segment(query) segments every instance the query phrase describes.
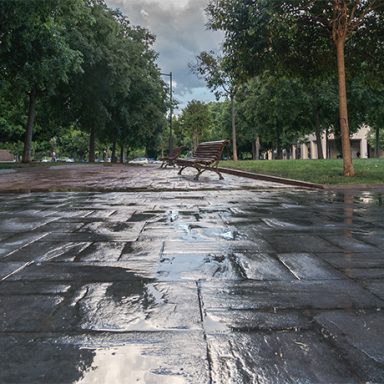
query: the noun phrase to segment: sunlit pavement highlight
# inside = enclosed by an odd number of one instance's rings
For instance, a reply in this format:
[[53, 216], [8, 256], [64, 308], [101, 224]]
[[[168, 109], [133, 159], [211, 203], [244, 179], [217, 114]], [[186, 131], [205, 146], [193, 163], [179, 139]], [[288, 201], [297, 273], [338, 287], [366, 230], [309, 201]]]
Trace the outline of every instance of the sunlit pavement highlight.
[[[0, 195], [0, 330], [0, 383], [198, 383], [384, 383], [384, 251], [383, 194], [379, 191], [325, 191], [300, 189], [224, 175], [225, 181], [217, 181], [217, 175], [208, 173], [197, 183], [192, 181], [193, 172], [184, 177], [177, 175], [177, 169], [131, 168], [126, 192], [56, 192], [6, 193], [6, 187]], [[17, 189], [26, 191], [28, 186], [20, 182]], [[65, 187], [70, 189], [72, 179], [68, 176]], [[83, 178], [89, 186], [93, 177]], [[100, 182], [95, 175], [93, 187]], [[126, 172], [118, 167], [118, 174]]]

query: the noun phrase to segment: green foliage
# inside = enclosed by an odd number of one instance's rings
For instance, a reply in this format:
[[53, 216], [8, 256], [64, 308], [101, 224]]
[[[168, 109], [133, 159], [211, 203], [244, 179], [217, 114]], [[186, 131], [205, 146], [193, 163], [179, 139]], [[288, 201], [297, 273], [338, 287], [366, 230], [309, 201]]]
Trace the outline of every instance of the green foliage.
[[190, 65], [190, 69], [199, 77], [205, 80], [208, 87], [214, 94], [218, 101], [222, 96], [229, 97], [234, 94], [235, 83], [230, 71], [226, 58], [218, 55], [211, 51], [210, 52], [204, 51], [197, 56], [197, 61], [195, 65]]
[[[158, 136], [159, 122], [164, 119], [165, 105], [165, 91], [155, 61], [157, 54], [152, 50], [153, 36], [145, 29], [138, 27], [132, 27], [129, 22], [122, 14], [109, 10], [104, 4], [94, 3], [91, 9], [94, 20], [92, 25], [86, 24], [82, 26], [83, 31], [80, 49], [84, 52], [85, 64], [83, 68], [84, 72], [72, 80], [69, 89], [69, 96], [74, 106], [72, 110], [74, 120], [79, 122], [80, 128], [88, 132], [94, 131], [102, 140], [117, 142], [122, 146], [126, 145], [130, 147], [140, 144], [147, 140], [151, 142]], [[96, 29], [97, 33], [92, 32]]]
[[25, 116], [23, 112], [24, 106], [21, 99], [17, 98], [12, 99], [8, 96], [11, 91], [8, 84], [3, 81], [3, 86], [0, 90], [0, 143], [21, 141], [23, 137], [25, 129]]
[[[275, 73], [294, 74], [309, 78], [318, 77], [326, 77], [337, 69], [332, 31], [335, 20], [335, 0], [312, 1], [304, 0], [211, 0], [207, 8], [210, 29], [225, 31], [224, 52], [234, 72], [240, 78], [259, 75], [266, 70]], [[350, 18], [346, 21], [350, 23], [348, 32], [353, 32], [348, 35], [347, 52], [348, 64], [360, 71], [362, 62], [376, 70], [374, 76], [383, 76], [379, 61], [383, 59], [384, 48], [383, 44], [384, 38], [384, 3], [380, 1], [343, 1], [339, 4], [345, 5]]]
[[[20, 128], [27, 126], [29, 134], [29, 147], [43, 151], [52, 137], [59, 137], [66, 153], [76, 153], [81, 157], [84, 152], [85, 133], [91, 135], [91, 155], [96, 149], [96, 141], [118, 143], [122, 146], [142, 146], [145, 142], [156, 151], [159, 144], [159, 138], [165, 123], [165, 101], [166, 87], [160, 76], [160, 72], [156, 64], [157, 53], [151, 48], [155, 38], [145, 29], [131, 26], [129, 20], [119, 12], [110, 10], [103, 0], [20, 0], [16, 1], [0, 1], [0, 136], [2, 140], [19, 141], [24, 135]], [[80, 141], [78, 150], [71, 148], [67, 140]], [[32, 145], [32, 127], [35, 140], [42, 143]], [[79, 128], [83, 133], [72, 136]], [[27, 100], [32, 105], [27, 112]]]
[[209, 134], [208, 128], [210, 124], [209, 108], [207, 104], [196, 100], [191, 100], [183, 111], [179, 121], [180, 126], [184, 132], [188, 134], [189, 141], [192, 145], [192, 149], [195, 150], [199, 142], [205, 141]]
[[281, 149], [286, 148], [298, 141], [300, 137], [313, 131], [311, 124], [313, 117], [311, 111], [311, 106], [308, 93], [306, 92], [305, 85], [299, 79], [283, 77], [279, 78], [265, 74], [264, 76], [256, 78], [248, 82], [242, 91], [242, 99], [239, 103], [239, 114], [243, 115], [249, 126], [254, 127], [251, 134], [255, 139], [257, 135], [263, 138], [264, 143], [270, 143], [270, 147]]
[[0, 43], [0, 60], [3, 66], [1, 76], [12, 80], [13, 91], [18, 90], [23, 93], [27, 93], [34, 86], [41, 92], [53, 93], [60, 82], [68, 81], [68, 77], [71, 72], [80, 70], [81, 58], [81, 53], [71, 48], [67, 31], [73, 26], [73, 17], [77, 18], [83, 10], [83, 2], [79, 0], [68, 0], [61, 2], [50, 0], [21, 0], [17, 1], [0, 1]]
[[[375, 114], [369, 104], [377, 94], [374, 84], [383, 79], [382, 63], [384, 58], [384, 1], [364, 1], [330, 0], [318, 1], [296, 0], [211, 0], [207, 8], [210, 29], [223, 30], [225, 34], [224, 51], [227, 66], [238, 81], [244, 82], [255, 77], [264, 84], [257, 88], [256, 93], [251, 91], [253, 103], [243, 97], [244, 105], [239, 106], [239, 115], [241, 108], [247, 121], [253, 121], [266, 140], [273, 143], [279, 152], [280, 142], [283, 146], [299, 135], [306, 131], [305, 127], [312, 128], [328, 128], [333, 124], [338, 131], [337, 106], [333, 100], [333, 93], [336, 87], [336, 61], [335, 46], [339, 42], [346, 43], [346, 59], [348, 63], [347, 73], [350, 80], [350, 113], [352, 132], [369, 119], [373, 119]], [[343, 107], [343, 114], [340, 118], [345, 127], [343, 134], [348, 133], [348, 121], [347, 109]], [[339, 103], [344, 107], [346, 102], [345, 97], [340, 96]], [[324, 86], [328, 87], [331, 93], [324, 92]], [[348, 143], [348, 137], [344, 137], [343, 143]], [[291, 83], [292, 91], [287, 86], [287, 82]], [[273, 81], [269, 80], [269, 76], [274, 77]], [[370, 81], [372, 87], [366, 87]], [[330, 104], [324, 103], [328, 99]]]
[[61, 2], [50, 0], [21, 0], [19, 1], [0, 1], [0, 60], [2, 64], [0, 78], [8, 81], [11, 86], [11, 92], [17, 94], [20, 99], [27, 96], [29, 101], [27, 116], [23, 156], [23, 162], [29, 162], [31, 158], [33, 130], [37, 100], [42, 94], [51, 95], [55, 93], [59, 84], [63, 82], [67, 82], [71, 73], [79, 71], [82, 58], [80, 52], [71, 48], [67, 31], [74, 26], [73, 20], [78, 18], [85, 9], [83, 0], [68, 0]]
[[231, 136], [231, 106], [229, 101], [225, 101], [221, 102], [213, 102], [208, 104], [209, 116], [210, 116], [209, 121], [210, 124], [207, 136], [207, 140], [213, 141], [232, 137]]
[[[368, 143], [372, 148], [376, 148], [376, 133], [377, 135], [376, 129], [371, 129], [368, 136]], [[379, 137], [379, 143], [378, 148], [383, 151], [384, 151], [384, 128], [380, 128], [378, 129]]]
[[88, 137], [85, 132], [79, 130], [73, 127], [69, 127], [71, 128], [64, 130], [63, 134], [58, 137], [57, 138], [54, 143], [53, 148], [59, 157], [68, 157], [72, 158], [77, 161], [85, 160], [88, 150]]
[[242, 161], [238, 162], [228, 161], [223, 161], [218, 166], [223, 167], [239, 169], [251, 172], [310, 182], [318, 184], [325, 184], [329, 185], [340, 184], [384, 184], [384, 174], [382, 170], [384, 166], [384, 159], [355, 159], [354, 163], [357, 175], [353, 178], [343, 176], [341, 171], [342, 165], [342, 160], [274, 160]]

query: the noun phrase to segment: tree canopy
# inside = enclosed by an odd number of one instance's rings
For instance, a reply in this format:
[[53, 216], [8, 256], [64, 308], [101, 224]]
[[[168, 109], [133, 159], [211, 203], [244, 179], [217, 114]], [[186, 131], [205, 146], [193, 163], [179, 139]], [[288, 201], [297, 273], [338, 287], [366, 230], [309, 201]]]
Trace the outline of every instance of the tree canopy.
[[[5, 131], [14, 130], [19, 132], [20, 116], [24, 117], [25, 135], [23, 157], [24, 162], [31, 161], [33, 132], [40, 126], [53, 137], [64, 127], [76, 127], [89, 135], [89, 161], [95, 161], [95, 138], [123, 146], [142, 145], [143, 140], [154, 141], [161, 131], [165, 110], [165, 86], [156, 63], [157, 54], [153, 49], [154, 36], [144, 28], [131, 25], [128, 19], [119, 12], [108, 8], [103, 0], [21, 0], [0, 2], [0, 81], [5, 84], [0, 93], [0, 108], [5, 108], [12, 101], [14, 106], [13, 111], [3, 112], [0, 127], [8, 139], [14, 138]], [[41, 110], [45, 111], [43, 116], [39, 115]]]
[[[373, 68], [366, 78], [377, 79], [382, 78], [382, 66], [379, 62], [378, 57], [382, 59], [384, 51], [384, 23], [383, 25], [384, 3], [380, 0], [331, 0], [317, 1], [295, 0], [211, 0], [207, 9], [211, 29], [222, 29], [225, 33], [224, 52], [234, 75], [243, 81], [256, 76], [260, 76], [266, 71], [276, 76], [291, 76], [318, 81], [331, 78], [335, 72], [338, 76], [338, 94], [339, 116], [338, 124], [341, 129], [344, 165], [344, 174], [349, 177], [354, 174], [351, 156], [349, 137], [350, 133], [347, 106], [347, 97], [346, 82], [350, 74], [360, 74], [368, 68]], [[373, 50], [367, 54], [366, 46]], [[344, 65], [347, 58], [349, 66]]]

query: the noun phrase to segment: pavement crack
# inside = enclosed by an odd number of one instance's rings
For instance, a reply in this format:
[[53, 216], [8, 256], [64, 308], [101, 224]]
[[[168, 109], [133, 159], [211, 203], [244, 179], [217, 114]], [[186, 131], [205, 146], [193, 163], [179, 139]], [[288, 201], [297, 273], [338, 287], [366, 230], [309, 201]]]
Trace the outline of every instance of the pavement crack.
[[209, 384], [213, 384], [212, 359], [209, 347], [207, 335], [204, 325], [203, 303], [201, 292], [201, 290], [200, 281], [196, 281], [198, 300], [200, 315], [202, 325], [203, 335], [204, 340], [206, 345], [207, 361], [209, 373]]

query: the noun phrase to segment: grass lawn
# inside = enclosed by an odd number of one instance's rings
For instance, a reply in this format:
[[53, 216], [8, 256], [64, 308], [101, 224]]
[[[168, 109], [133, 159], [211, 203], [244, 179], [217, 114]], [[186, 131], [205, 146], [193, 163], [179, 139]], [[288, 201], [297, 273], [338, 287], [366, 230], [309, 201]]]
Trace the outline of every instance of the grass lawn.
[[252, 160], [247, 160], [235, 162], [233, 161], [221, 161], [219, 166], [225, 168], [233, 168], [251, 172], [282, 177], [292, 179], [305, 181], [320, 184], [384, 184], [384, 159], [354, 159], [353, 163], [356, 175], [355, 177], [345, 177], [342, 175], [343, 171], [343, 165], [342, 160], [260, 160], [256, 161]]

